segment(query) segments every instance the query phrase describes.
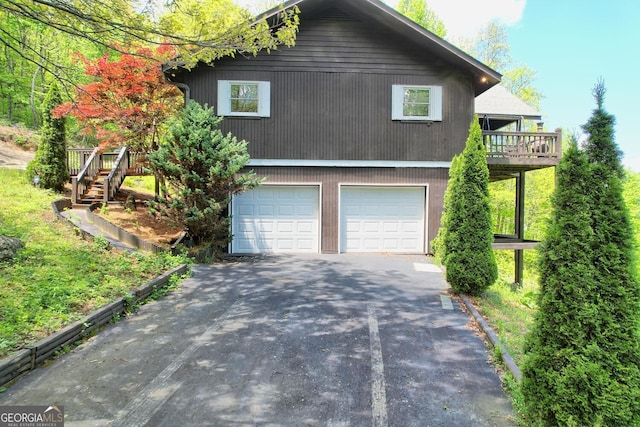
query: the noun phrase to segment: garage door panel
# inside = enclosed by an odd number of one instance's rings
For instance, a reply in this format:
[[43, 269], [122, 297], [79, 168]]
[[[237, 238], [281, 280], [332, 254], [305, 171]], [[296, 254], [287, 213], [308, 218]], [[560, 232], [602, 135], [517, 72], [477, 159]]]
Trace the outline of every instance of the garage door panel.
[[232, 230], [233, 234], [232, 249], [234, 253], [308, 252], [319, 252], [319, 188], [315, 186], [272, 186], [264, 185], [234, 197], [232, 208]]
[[424, 253], [425, 233], [425, 187], [372, 187], [342, 186], [340, 200], [341, 244], [341, 251], [348, 252], [391, 252]]

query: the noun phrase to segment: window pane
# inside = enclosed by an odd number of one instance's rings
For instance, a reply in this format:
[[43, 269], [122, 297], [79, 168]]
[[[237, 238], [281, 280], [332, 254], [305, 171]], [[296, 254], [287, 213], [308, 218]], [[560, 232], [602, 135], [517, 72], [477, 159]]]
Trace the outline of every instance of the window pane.
[[258, 83], [254, 84], [231, 84], [231, 112], [247, 112], [258, 113]]
[[403, 113], [404, 116], [423, 117], [428, 117], [430, 112], [430, 89], [426, 88], [405, 88], [404, 92]]
[[409, 117], [409, 116], [428, 117], [429, 115], [429, 104], [422, 104], [412, 103], [410, 104], [405, 104], [403, 107], [403, 115]]
[[405, 103], [429, 103], [430, 89], [405, 89]]

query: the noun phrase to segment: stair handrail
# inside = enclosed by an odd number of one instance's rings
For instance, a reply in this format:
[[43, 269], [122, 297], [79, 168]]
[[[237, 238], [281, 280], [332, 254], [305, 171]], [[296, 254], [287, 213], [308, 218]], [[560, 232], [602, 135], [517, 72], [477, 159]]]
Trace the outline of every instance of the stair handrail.
[[[82, 194], [86, 186], [85, 183], [87, 176], [93, 172], [94, 174], [99, 168], [99, 164], [97, 167], [91, 168], [91, 167], [96, 160], [96, 158], [99, 162], [100, 158], [98, 155], [99, 151], [99, 147], [95, 147], [89, 157], [80, 171], [77, 176], [72, 177], [72, 199], [73, 203], [79, 203], [79, 198]], [[77, 188], [80, 186], [82, 189]]]
[[126, 146], [122, 146], [119, 153], [109, 174], [104, 180], [104, 191], [103, 195], [105, 203], [112, 200], [123, 181], [126, 176], [128, 166], [128, 162], [123, 161], [128, 156], [128, 150]]

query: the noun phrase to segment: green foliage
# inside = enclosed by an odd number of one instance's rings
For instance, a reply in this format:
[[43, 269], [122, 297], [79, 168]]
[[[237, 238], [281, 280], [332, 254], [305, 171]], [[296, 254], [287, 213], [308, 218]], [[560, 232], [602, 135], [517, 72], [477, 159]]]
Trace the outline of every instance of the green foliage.
[[539, 312], [526, 342], [522, 389], [526, 401], [527, 417], [538, 425], [640, 425], [640, 419], [640, 319], [638, 312], [640, 301], [640, 287], [634, 275], [633, 250], [633, 232], [624, 201], [620, 182], [619, 153], [613, 139], [612, 120], [599, 120], [606, 115], [597, 92], [598, 108], [585, 127], [591, 140], [583, 153], [575, 143], [569, 147], [558, 168], [558, 188], [554, 194], [552, 219], [540, 251], [541, 290], [538, 303]]
[[161, 145], [158, 151], [150, 155], [149, 159], [153, 167], [167, 183], [157, 201], [148, 202], [152, 213], [168, 217], [181, 226], [185, 227], [196, 244], [204, 244], [220, 250], [226, 246], [230, 240], [229, 229], [229, 219], [226, 213], [231, 196], [254, 187], [260, 183], [252, 172], [242, 172], [249, 159], [246, 141], [239, 141], [230, 134], [224, 135], [218, 127], [222, 119], [214, 115], [213, 108], [203, 107], [192, 100], [185, 109], [181, 118], [170, 124], [169, 135]]
[[91, 311], [122, 297], [151, 278], [184, 262], [184, 257], [175, 257], [165, 254], [122, 254], [112, 251], [104, 251], [92, 242], [83, 240], [75, 235], [66, 223], [51, 220], [51, 202], [61, 197], [51, 191], [36, 188], [27, 181], [24, 171], [0, 169], [0, 205], [0, 234], [18, 237], [26, 244], [13, 262], [0, 264], [0, 358], [28, 343], [38, 340], [81, 318]]
[[[115, 0], [90, 2], [59, 0], [36, 2], [29, 0], [3, 0], [0, 4], [0, 45], [5, 46], [0, 51], [0, 116], [8, 118], [10, 122], [20, 122], [32, 128], [39, 128], [39, 106], [49, 83], [55, 79], [71, 87], [89, 83], [71, 52], [79, 52], [84, 57], [91, 60], [107, 54], [111, 59], [122, 54], [135, 54], [141, 45], [148, 48], [171, 46], [176, 52], [174, 66], [191, 67], [200, 61], [207, 63], [224, 55], [254, 55], [261, 50], [270, 50], [282, 45], [293, 46], [298, 26], [298, 10], [295, 6], [281, 11], [269, 24], [263, 19], [256, 19], [245, 10], [234, 4], [232, 0], [173, 0], [156, 8], [161, 2], [133, 2], [129, 0]], [[163, 60], [154, 54], [156, 60]], [[82, 138], [82, 146], [87, 140]]]
[[629, 209], [630, 218], [634, 231], [636, 255], [636, 267], [637, 277], [640, 277], [640, 262], [638, 262], [638, 255], [640, 252], [640, 172], [634, 172], [628, 169], [625, 173], [623, 185], [623, 194], [627, 208]]
[[491, 224], [488, 183], [489, 174], [486, 159], [486, 154], [478, 121], [475, 117], [471, 124], [465, 149], [452, 169], [446, 196], [442, 235], [442, 260], [446, 270], [446, 278], [456, 293], [475, 295], [480, 295], [497, 280], [497, 268], [492, 248], [493, 236]]
[[396, 10], [431, 32], [442, 38], [446, 37], [447, 32], [444, 24], [428, 6], [426, 0], [400, 0]]
[[40, 186], [57, 191], [62, 191], [64, 185], [69, 179], [69, 175], [66, 163], [66, 147], [65, 118], [54, 118], [51, 111], [57, 106], [61, 104], [62, 100], [58, 86], [54, 81], [51, 85], [44, 102], [43, 107], [43, 123], [41, 131], [41, 140], [35, 155], [34, 160], [29, 163], [27, 169], [27, 176], [29, 180], [33, 181], [34, 177], [38, 176]]
[[511, 49], [508, 39], [508, 33], [505, 26], [495, 22], [491, 22], [478, 31], [477, 35], [472, 39], [464, 40], [460, 43], [463, 50], [490, 67], [502, 73], [503, 77], [501, 84], [511, 92], [532, 107], [538, 109], [543, 96], [541, 92], [535, 88], [534, 83], [536, 76], [536, 72], [524, 64], [518, 64], [511, 55]]
[[220, 57], [229, 55], [233, 56], [238, 52], [255, 56], [262, 49], [269, 51], [283, 44], [293, 46], [298, 26], [298, 9], [295, 7], [280, 11], [279, 25], [271, 27], [265, 20], [255, 21], [254, 17], [246, 10], [238, 6], [231, 0], [181, 0], [170, 3], [168, 12], [162, 16], [159, 22], [159, 30], [168, 37], [169, 43], [176, 41], [174, 45], [177, 50], [179, 61], [176, 65], [191, 68], [199, 62], [210, 63]]
[[584, 132], [589, 135], [589, 137], [584, 147], [590, 161], [600, 163], [606, 170], [615, 172], [618, 177], [622, 177], [624, 172], [621, 160], [622, 153], [619, 149], [615, 141], [614, 135], [615, 117], [604, 110], [603, 104], [606, 91], [603, 80], [600, 80], [594, 89], [593, 94], [596, 99], [597, 107], [588, 121], [583, 127]]

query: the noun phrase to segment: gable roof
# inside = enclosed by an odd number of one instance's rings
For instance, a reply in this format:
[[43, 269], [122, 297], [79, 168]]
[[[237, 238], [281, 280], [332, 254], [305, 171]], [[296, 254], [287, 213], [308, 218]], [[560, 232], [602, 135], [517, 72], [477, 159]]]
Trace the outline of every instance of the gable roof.
[[487, 66], [450, 43], [432, 33], [403, 15], [391, 7], [379, 0], [288, 0], [283, 5], [275, 7], [259, 16], [259, 19], [268, 19], [277, 24], [277, 17], [282, 10], [297, 6], [300, 10], [301, 21], [308, 15], [314, 15], [331, 6], [339, 6], [352, 11], [364, 20], [369, 20], [379, 24], [411, 42], [418, 47], [441, 58], [451, 64], [472, 74], [475, 93], [476, 97], [501, 81], [501, 74]]
[[475, 112], [480, 120], [488, 119], [491, 129], [496, 129], [519, 120], [541, 120], [542, 116], [536, 109], [530, 106], [514, 95], [501, 85], [496, 85], [475, 98]]

